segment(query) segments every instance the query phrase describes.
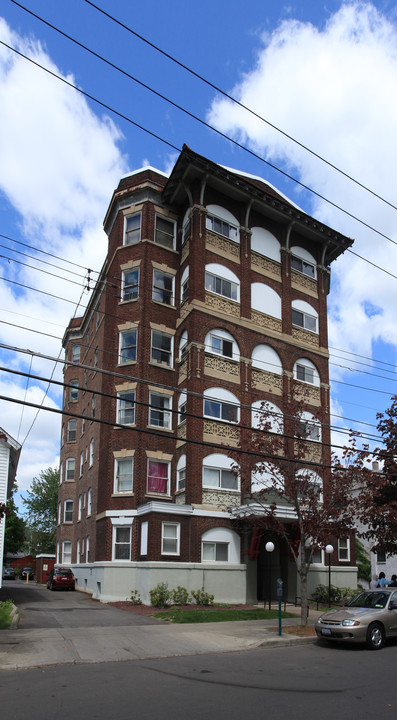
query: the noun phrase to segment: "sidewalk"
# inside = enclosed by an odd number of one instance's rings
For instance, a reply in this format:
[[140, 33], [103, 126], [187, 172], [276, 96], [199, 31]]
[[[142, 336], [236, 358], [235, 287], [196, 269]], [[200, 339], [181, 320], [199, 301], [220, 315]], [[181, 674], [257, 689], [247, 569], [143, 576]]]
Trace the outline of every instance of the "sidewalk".
[[[175, 625], [161, 621], [154, 625], [107, 627], [82, 627], [37, 629], [27, 630], [15, 628], [0, 631], [0, 670], [11, 670], [63, 664], [95, 663], [189, 655], [238, 651], [262, 647], [277, 647], [310, 643], [316, 641], [316, 636], [300, 637], [283, 631], [288, 626], [298, 627], [300, 619], [298, 613], [296, 618], [282, 620], [282, 636], [278, 636], [278, 620], [268, 620], [180, 625]], [[309, 622], [312, 626], [319, 613], [310, 610]], [[290, 613], [300, 608], [288, 607]]]

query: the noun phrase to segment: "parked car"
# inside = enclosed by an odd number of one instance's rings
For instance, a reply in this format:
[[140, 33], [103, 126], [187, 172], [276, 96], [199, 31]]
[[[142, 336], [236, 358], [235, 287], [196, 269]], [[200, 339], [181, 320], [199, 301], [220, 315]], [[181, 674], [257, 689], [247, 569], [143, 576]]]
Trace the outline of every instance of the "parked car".
[[385, 588], [379, 590], [363, 591], [356, 596], [342, 608], [333, 610], [321, 615], [316, 622], [315, 629], [318, 637], [328, 641], [359, 642], [365, 643], [370, 650], [379, 650], [384, 644], [386, 639], [397, 636], [397, 591]]
[[15, 572], [13, 568], [9, 567], [5, 567], [4, 569], [3, 567], [3, 574], [2, 572], [3, 579], [8, 579], [15, 580]]
[[63, 588], [75, 590], [75, 579], [72, 570], [69, 568], [64, 568], [55, 568], [47, 574], [48, 577], [46, 585], [47, 589], [53, 590]]
[[25, 579], [25, 581], [28, 576], [29, 580], [33, 580], [34, 578], [34, 570], [31, 568], [23, 568], [21, 572], [21, 579]]

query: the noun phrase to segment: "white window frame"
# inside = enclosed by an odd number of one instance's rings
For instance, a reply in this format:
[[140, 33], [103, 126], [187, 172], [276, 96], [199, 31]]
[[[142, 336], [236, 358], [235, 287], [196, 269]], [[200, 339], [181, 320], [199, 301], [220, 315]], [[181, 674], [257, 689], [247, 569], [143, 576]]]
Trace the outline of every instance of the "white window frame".
[[66, 464], [65, 482], [73, 482], [75, 479], [75, 458], [67, 458], [66, 461], [65, 466]]
[[[214, 453], [205, 457], [202, 464], [202, 487], [206, 489], [231, 492], [240, 492], [240, 478], [238, 472], [234, 470], [232, 459], [221, 453]], [[212, 480], [209, 481], [209, 474], [212, 474]], [[230, 487], [231, 482], [235, 484], [235, 487]], [[216, 482], [213, 481], [215, 478]]]
[[[130, 268], [122, 271], [121, 299], [124, 302], [135, 300], [139, 298], [139, 278], [140, 270], [138, 266], [134, 268]], [[128, 275], [136, 275], [136, 281], [132, 281], [131, 279], [128, 279]]]
[[80, 362], [81, 352], [81, 344], [79, 343], [73, 343], [71, 349], [71, 362], [74, 363], [78, 363]]
[[[119, 336], [119, 353], [118, 364], [125, 364], [132, 363], [136, 362], [137, 356], [137, 328], [133, 327], [128, 330], [120, 331]], [[127, 345], [125, 341], [128, 336], [132, 336]], [[134, 342], [131, 341], [134, 337]]]
[[82, 515], [82, 496], [80, 493], [78, 500], [78, 521], [81, 521]]
[[[133, 467], [134, 465], [133, 456], [126, 456], [128, 457], [115, 458], [114, 473], [114, 494], [120, 495], [129, 494], [133, 493]], [[128, 478], [128, 489], [120, 489], [120, 478]], [[127, 463], [130, 464], [130, 469], [129, 473], [126, 472], [120, 473], [120, 471]], [[122, 482], [127, 483], [124, 479]]]
[[299, 327], [313, 333], [318, 334], [318, 318], [315, 314], [310, 314], [302, 310], [292, 307], [292, 326]]
[[314, 415], [307, 411], [302, 411], [296, 421], [296, 427], [295, 436], [299, 435], [301, 439], [316, 442], [321, 442], [322, 433], [321, 432], [321, 421]]
[[70, 381], [69, 394], [69, 401], [72, 402], [76, 402], [78, 401], [79, 391], [79, 383], [77, 379], [73, 379]]
[[79, 474], [80, 478], [83, 474], [84, 458], [84, 451], [81, 451], [80, 456], [80, 461]]
[[[141, 235], [142, 217], [140, 212], [136, 213], [130, 214], [124, 217], [123, 245], [130, 245], [139, 243], [141, 239]], [[128, 227], [128, 224], [132, 226], [130, 230]]]
[[[341, 562], [350, 562], [350, 538], [338, 538], [338, 560]], [[345, 557], [342, 556], [345, 555]]]
[[[203, 563], [210, 562], [229, 562], [230, 552], [230, 543], [226, 542], [212, 541], [202, 541], [202, 546], [201, 555]], [[217, 551], [221, 549], [226, 548], [226, 559], [217, 557]], [[211, 557], [205, 557], [205, 549], [207, 552], [212, 549]]]
[[62, 504], [60, 501], [58, 504], [58, 520], [57, 524], [59, 525], [61, 524], [62, 514]]
[[90, 441], [89, 450], [89, 467], [92, 467], [94, 459], [94, 440], [93, 437]]
[[77, 419], [73, 418], [68, 419], [67, 428], [67, 442], [75, 442], [77, 437]]
[[[176, 235], [176, 221], [170, 218], [160, 214], [156, 214], [155, 219], [154, 242], [158, 244], [163, 247], [170, 249], [175, 249]], [[160, 227], [161, 222], [170, 226], [172, 226], [172, 233], [167, 231], [166, 229]]]
[[300, 358], [295, 362], [293, 370], [293, 374], [294, 380], [308, 384], [316, 387], [320, 387], [320, 379], [318, 371], [315, 365], [310, 361], [305, 358]]
[[205, 350], [207, 353], [217, 355], [226, 359], [238, 361], [240, 357], [239, 348], [233, 336], [228, 332], [219, 328], [216, 328], [207, 333], [205, 340]]
[[[161, 555], [165, 555], [180, 556], [180, 523], [166, 522], [162, 522], [161, 549]], [[175, 536], [170, 534], [167, 535], [167, 531], [169, 532], [171, 528], [175, 530]], [[170, 550], [166, 548], [166, 544], [175, 548], [174, 550]]]
[[129, 390], [117, 393], [117, 416], [116, 423], [123, 425], [135, 425], [135, 407], [136, 395], [135, 390]]
[[206, 228], [213, 232], [226, 238], [239, 245], [239, 226], [232, 223], [216, 215], [212, 214], [207, 214], [206, 219]]
[[[131, 558], [131, 531], [132, 529], [131, 525], [125, 525], [127, 524], [119, 525], [112, 525], [112, 560], [117, 562], [120, 561], [129, 561]], [[117, 557], [119, 549], [124, 548], [128, 548], [127, 557]], [[121, 530], [128, 531], [128, 539], [118, 539], [119, 533]]]
[[184, 491], [186, 488], [186, 456], [184, 453], [179, 459], [177, 465], [177, 491]]
[[186, 420], [187, 402], [187, 396], [186, 392], [182, 392], [179, 396], [178, 401], [178, 425], [185, 421]]
[[[167, 394], [153, 391], [149, 391], [149, 426], [158, 428], [159, 429], [163, 429], [172, 430], [172, 396]], [[155, 405], [156, 401], [164, 403], [168, 402], [168, 405]]]
[[[153, 270], [152, 300], [161, 304], [173, 307], [175, 304], [175, 276], [168, 272], [155, 268]], [[170, 288], [165, 288], [166, 281], [170, 281]]]
[[89, 488], [87, 495], [87, 516], [90, 516], [92, 513], [92, 488]]
[[[147, 466], [147, 494], [154, 494], [159, 495], [163, 497], [170, 496], [170, 479], [171, 463], [170, 461], [158, 460], [155, 458], [150, 458], [149, 456]], [[149, 481], [151, 477], [155, 478], [155, 475], [151, 476], [149, 475], [150, 463], [157, 463], [167, 465], [166, 488], [165, 493], [157, 490], [149, 490]]]
[[[231, 393], [221, 388], [212, 388], [204, 391], [203, 413], [204, 417], [214, 419], [223, 422], [227, 422], [233, 424], [238, 424], [240, 419], [240, 405], [236, 397]], [[229, 419], [227, 416], [230, 412], [235, 413], [235, 418]]]
[[62, 564], [71, 564], [72, 556], [72, 543], [70, 540], [66, 540], [62, 542]]
[[[205, 287], [206, 291], [223, 297], [233, 302], [239, 302], [239, 287], [238, 283], [206, 270], [205, 275]], [[230, 285], [230, 291], [227, 290]]]
[[[151, 329], [151, 340], [150, 361], [163, 367], [173, 368], [173, 335], [156, 329]], [[159, 338], [169, 340], [169, 349], [161, 348], [158, 342]], [[157, 359], [158, 356], [161, 359]], [[166, 358], [165, 360], [161, 358]]]
[[[71, 524], [73, 523], [74, 503], [72, 499], [68, 499], [64, 501], [64, 513], [63, 520], [65, 524]], [[71, 517], [68, 520], [67, 517]]]
[[305, 249], [298, 246], [293, 246], [291, 249], [291, 269], [292, 269], [314, 280], [317, 280], [317, 266], [314, 257], [307, 251]]
[[89, 534], [86, 538], [86, 563], [90, 562], [90, 537]]
[[189, 266], [187, 266], [183, 272], [181, 280], [181, 287], [180, 292], [181, 296], [180, 300], [181, 304], [187, 301], [189, 296]]

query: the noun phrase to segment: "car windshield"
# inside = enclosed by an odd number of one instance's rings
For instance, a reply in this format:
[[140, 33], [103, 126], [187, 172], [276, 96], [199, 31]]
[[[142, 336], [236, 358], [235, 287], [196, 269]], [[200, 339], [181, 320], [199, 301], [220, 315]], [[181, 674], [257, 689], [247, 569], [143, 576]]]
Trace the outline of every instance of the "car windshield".
[[378, 609], [385, 608], [391, 593], [383, 592], [362, 592], [350, 601], [347, 605], [351, 607], [371, 608]]

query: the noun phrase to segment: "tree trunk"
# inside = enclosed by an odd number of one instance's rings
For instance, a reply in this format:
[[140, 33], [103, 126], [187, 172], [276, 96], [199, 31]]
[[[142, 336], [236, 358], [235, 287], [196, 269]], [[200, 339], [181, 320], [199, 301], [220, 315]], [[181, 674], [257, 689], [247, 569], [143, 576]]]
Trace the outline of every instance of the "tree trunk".
[[301, 625], [306, 627], [308, 615], [308, 607], [307, 584], [307, 575], [308, 571], [305, 560], [305, 548], [304, 543], [301, 543], [300, 552], [300, 567], [298, 567], [298, 570], [300, 578], [301, 611]]

